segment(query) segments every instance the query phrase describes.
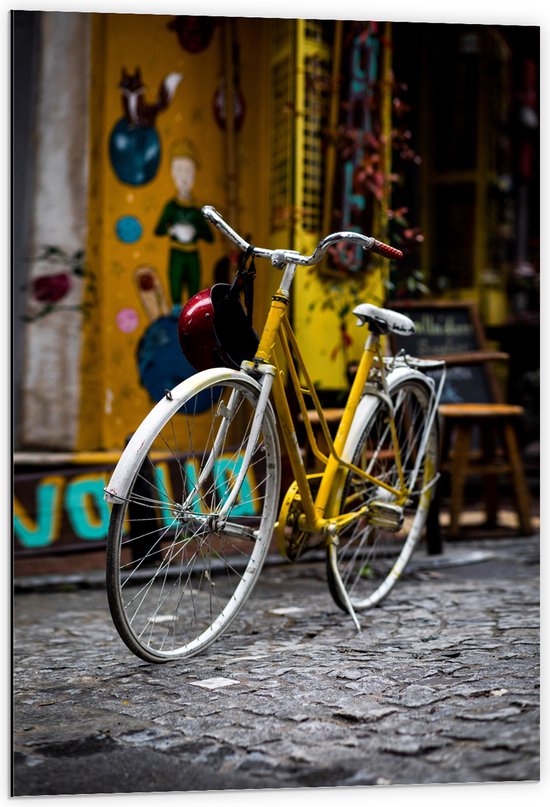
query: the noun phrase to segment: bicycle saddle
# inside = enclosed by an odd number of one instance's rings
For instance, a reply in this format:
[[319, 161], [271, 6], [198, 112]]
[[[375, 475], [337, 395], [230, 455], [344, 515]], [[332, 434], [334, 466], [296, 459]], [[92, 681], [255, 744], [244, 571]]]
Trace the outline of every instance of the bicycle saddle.
[[415, 327], [413, 321], [405, 315], [367, 303], [359, 305], [353, 309], [353, 313], [358, 317], [356, 325], [361, 326], [366, 323], [369, 325], [369, 329], [376, 333], [383, 334], [390, 332], [397, 333], [403, 336], [407, 336], [415, 333]]

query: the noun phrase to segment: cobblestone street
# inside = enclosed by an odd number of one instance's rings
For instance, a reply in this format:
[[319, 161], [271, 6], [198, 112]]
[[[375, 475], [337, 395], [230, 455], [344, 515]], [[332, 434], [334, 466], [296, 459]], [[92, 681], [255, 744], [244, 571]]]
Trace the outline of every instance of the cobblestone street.
[[361, 617], [363, 629], [358, 635], [350, 619], [331, 603], [321, 562], [296, 566], [266, 565], [253, 596], [228, 632], [203, 655], [181, 662], [150, 666], [133, 657], [122, 643], [110, 621], [104, 587], [90, 575], [72, 585], [45, 587], [32, 580], [17, 579], [14, 603], [14, 795], [211, 790], [519, 781], [539, 779], [539, 537], [448, 545], [443, 556], [426, 557], [422, 548], [413, 558], [412, 568], [382, 607]]

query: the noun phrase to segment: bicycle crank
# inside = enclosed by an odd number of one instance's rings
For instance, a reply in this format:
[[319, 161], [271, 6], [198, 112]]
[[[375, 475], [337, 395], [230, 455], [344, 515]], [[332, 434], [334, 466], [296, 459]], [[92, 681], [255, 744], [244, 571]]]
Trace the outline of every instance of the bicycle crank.
[[[296, 481], [294, 481], [289, 488], [282, 503], [278, 521], [275, 526], [275, 535], [277, 548], [282, 556], [291, 561], [296, 561], [305, 550], [309, 548], [309, 540], [312, 534], [300, 528], [299, 520], [303, 513], [302, 502]], [[308, 475], [313, 495], [321, 478], [321, 474]]]
[[392, 532], [397, 532], [402, 528], [404, 520], [403, 507], [385, 501], [375, 500], [369, 503], [365, 521], [370, 525]]

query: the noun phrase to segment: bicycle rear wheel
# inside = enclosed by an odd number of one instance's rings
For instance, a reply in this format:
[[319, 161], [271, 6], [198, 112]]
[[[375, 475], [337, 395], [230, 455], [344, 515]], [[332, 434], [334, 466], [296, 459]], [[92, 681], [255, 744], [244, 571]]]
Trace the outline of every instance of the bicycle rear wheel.
[[[220, 511], [236, 484], [259, 396], [258, 385], [242, 373], [221, 372], [213, 378], [211, 372], [201, 384], [185, 382], [173, 391], [174, 401], [161, 403], [170, 413], [142, 423], [138, 444], [144, 439], [148, 450], [136, 463], [130, 474], [131, 480], [122, 496], [116, 493], [111, 516], [107, 553], [107, 590], [112, 619], [122, 639], [137, 656], [153, 663], [200, 653], [231, 624], [254, 587], [270, 543], [278, 503], [280, 470], [279, 445], [271, 407], [266, 410], [256, 447], [238, 494], [226, 517], [220, 520]], [[124, 453], [136, 453], [136, 443], [129, 445]]]
[[[339, 542], [336, 550], [337, 568], [354, 610], [364, 610], [377, 604], [390, 592], [408, 562], [425, 524], [434, 487], [429, 487], [435, 476], [438, 445], [437, 423], [434, 419], [428, 438], [425, 452], [417, 465], [431, 401], [431, 393], [427, 384], [420, 378], [408, 378], [390, 386], [390, 397], [395, 410], [394, 416], [405, 487], [411, 490], [402, 513], [402, 525], [385, 529], [373, 523], [372, 515], [367, 514], [352, 522], [338, 534]], [[349, 453], [349, 462], [395, 488], [400, 487], [395, 448], [391, 437], [388, 404], [381, 399], [367, 417], [354, 448]], [[351, 470], [344, 486], [340, 513], [357, 512], [367, 505], [389, 513], [388, 518], [393, 518], [392, 506], [393, 496]], [[335, 579], [331, 563], [327, 562], [329, 588], [336, 604], [344, 610], [348, 610]], [[416, 467], [417, 477], [413, 482]]]

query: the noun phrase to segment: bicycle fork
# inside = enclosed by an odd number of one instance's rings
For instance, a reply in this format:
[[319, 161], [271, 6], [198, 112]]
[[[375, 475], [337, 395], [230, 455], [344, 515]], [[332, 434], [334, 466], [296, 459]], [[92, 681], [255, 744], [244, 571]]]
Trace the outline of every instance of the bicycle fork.
[[[217, 515], [215, 526], [216, 531], [223, 531], [228, 529], [227, 518], [239, 495], [255, 451], [268, 404], [276, 368], [265, 364], [259, 397], [245, 449], [238, 473], [229, 493]], [[222, 418], [208, 456], [201, 473], [183, 504], [182, 508], [183, 512], [190, 506], [214, 469], [216, 460], [222, 451], [230, 425], [239, 407], [240, 401], [243, 393], [234, 388], [226, 405], [222, 400], [218, 405], [217, 415]], [[233, 527], [237, 534], [245, 534], [246, 528]]]
[[240, 469], [232, 489], [225, 501], [218, 515], [218, 525], [222, 530], [229, 513], [235, 502], [248, 471], [255, 450], [266, 411], [276, 370], [272, 365], [264, 365], [261, 383], [261, 389], [256, 410], [254, 416], [243, 459], [240, 465]]

